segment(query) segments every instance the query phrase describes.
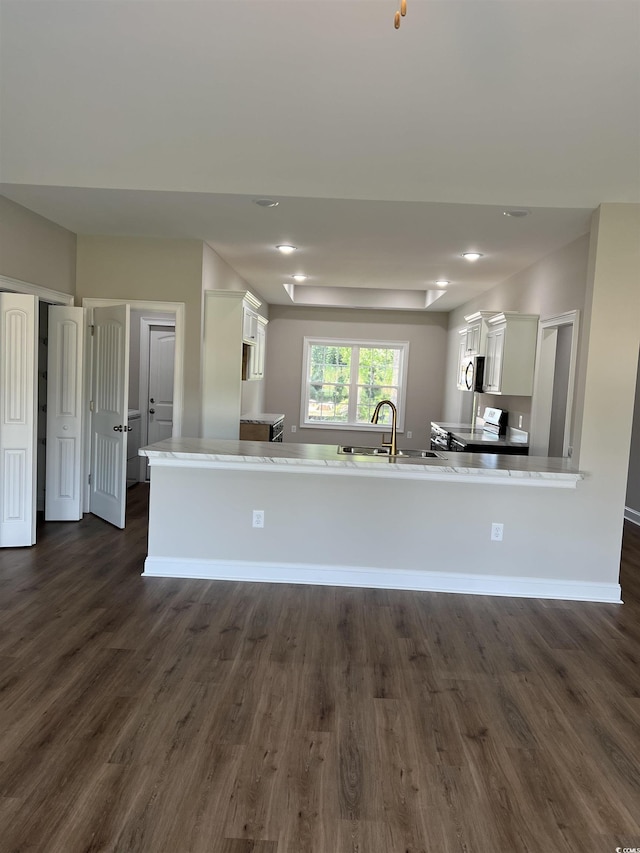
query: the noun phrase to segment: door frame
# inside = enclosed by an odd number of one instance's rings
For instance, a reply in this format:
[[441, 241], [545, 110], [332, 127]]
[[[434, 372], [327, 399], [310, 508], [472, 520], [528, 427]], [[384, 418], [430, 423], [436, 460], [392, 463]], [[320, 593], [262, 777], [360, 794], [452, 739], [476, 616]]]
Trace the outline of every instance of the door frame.
[[[0, 274], [0, 290], [18, 294], [36, 296], [38, 307], [41, 302], [51, 305], [73, 306], [75, 300], [73, 295], [39, 285]], [[37, 447], [34, 451], [32, 478], [34, 479], [33, 510], [34, 538], [35, 543], [35, 533], [37, 506], [37, 496], [35, 486], [37, 479], [37, 469], [38, 463]], [[33, 365], [35, 389], [37, 389], [38, 372], [39, 368], [37, 357]], [[36, 339], [39, 335], [38, 313], [36, 310], [36, 326], [35, 331]], [[37, 401], [34, 399], [34, 408], [37, 408]], [[45, 467], [45, 491], [46, 489], [46, 465]], [[38, 429], [34, 422], [34, 429]], [[37, 432], [34, 440], [37, 441]]]
[[555, 356], [557, 336], [548, 334], [570, 324], [573, 329], [572, 334], [563, 443], [563, 457], [572, 456], [571, 433], [579, 335], [579, 310], [574, 310], [540, 320], [538, 330], [537, 349], [532, 406], [530, 452], [534, 455], [548, 455], [552, 409], [552, 400], [555, 371]]
[[39, 301], [43, 301], [50, 304], [56, 304], [74, 306], [74, 295], [61, 292], [28, 282], [1, 275], [0, 276], [0, 289], [12, 292], [36, 296]]
[[[137, 310], [170, 314], [174, 314], [176, 339], [174, 357], [174, 414], [172, 436], [179, 437], [182, 433], [184, 398], [184, 366], [185, 320], [186, 307], [184, 302], [176, 302], [109, 298], [83, 297], [82, 305], [87, 311], [89, 324], [93, 319], [93, 307], [107, 307], [120, 304], [128, 304], [132, 310]], [[89, 475], [91, 471], [90, 440], [90, 415], [86, 419], [86, 425], [84, 433], [84, 511], [89, 513]], [[92, 393], [91, 382], [93, 356], [91, 335], [86, 335], [85, 360], [85, 400], [90, 402]]]
[[[161, 326], [175, 329], [175, 319], [157, 319], [141, 317], [140, 322], [140, 348], [139, 371], [139, 383], [140, 401], [145, 400], [145, 412], [141, 409], [141, 432], [140, 436], [141, 446], [148, 444], [148, 416], [149, 380], [150, 361], [149, 357], [150, 335], [152, 326]], [[140, 481], [144, 482], [147, 469], [147, 457], [140, 457]], [[175, 391], [175, 378], [174, 380], [174, 393]]]

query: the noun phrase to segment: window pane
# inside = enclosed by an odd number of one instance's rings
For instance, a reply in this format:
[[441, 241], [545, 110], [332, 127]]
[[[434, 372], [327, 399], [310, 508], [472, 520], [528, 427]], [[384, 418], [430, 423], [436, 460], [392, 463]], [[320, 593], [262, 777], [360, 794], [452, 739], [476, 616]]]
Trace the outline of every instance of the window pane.
[[348, 418], [349, 387], [345, 385], [317, 384], [313, 383], [310, 387], [310, 392], [307, 410], [307, 420], [319, 422], [333, 421], [346, 423]]
[[310, 351], [309, 368], [310, 372], [309, 377], [312, 382], [320, 382], [343, 383], [349, 381], [351, 354], [351, 347], [320, 345], [312, 345]]
[[361, 347], [360, 352], [358, 380], [361, 385], [399, 385], [401, 351], [397, 349], [390, 349]]
[[[386, 386], [364, 387], [359, 385], [358, 390], [357, 423], [370, 423], [373, 415], [376, 404], [383, 400], [390, 400], [397, 405], [397, 398], [398, 394], [397, 389]], [[389, 406], [385, 406], [380, 410], [378, 424], [391, 425], [391, 410]]]

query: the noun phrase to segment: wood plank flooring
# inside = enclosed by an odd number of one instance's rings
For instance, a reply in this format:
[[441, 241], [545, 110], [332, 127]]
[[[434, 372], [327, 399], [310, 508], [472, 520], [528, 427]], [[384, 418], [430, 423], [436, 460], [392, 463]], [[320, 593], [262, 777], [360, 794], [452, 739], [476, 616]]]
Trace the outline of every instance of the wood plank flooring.
[[146, 488], [131, 489], [127, 529], [121, 532], [88, 515], [81, 523], [44, 524], [36, 548], [0, 551], [0, 853], [535, 853], [614, 853], [617, 847], [640, 847], [640, 528], [626, 529], [622, 578], [624, 606], [389, 591], [140, 578], [146, 547]]

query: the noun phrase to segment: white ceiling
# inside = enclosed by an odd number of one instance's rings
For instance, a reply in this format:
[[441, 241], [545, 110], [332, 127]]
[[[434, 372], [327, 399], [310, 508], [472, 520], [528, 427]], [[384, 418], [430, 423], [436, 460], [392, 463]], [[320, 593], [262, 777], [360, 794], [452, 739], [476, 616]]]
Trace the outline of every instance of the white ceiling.
[[[0, 192], [78, 233], [195, 237], [206, 241], [270, 303], [290, 301], [282, 285], [293, 271], [308, 273], [307, 294], [326, 288], [373, 290], [425, 293], [440, 276], [452, 281], [446, 293], [430, 310], [449, 310], [588, 231], [589, 212], [601, 202], [640, 201], [640, 2], [609, 0], [410, 0], [399, 32], [392, 28], [395, 0], [85, 0], [0, 0]], [[275, 243], [291, 241], [300, 249], [287, 259], [272, 251]], [[525, 219], [507, 219], [501, 211], [512, 206], [532, 209]], [[461, 260], [460, 253], [474, 247], [485, 254], [475, 265]], [[251, 202], [264, 195], [280, 201], [277, 208], [261, 209]]]

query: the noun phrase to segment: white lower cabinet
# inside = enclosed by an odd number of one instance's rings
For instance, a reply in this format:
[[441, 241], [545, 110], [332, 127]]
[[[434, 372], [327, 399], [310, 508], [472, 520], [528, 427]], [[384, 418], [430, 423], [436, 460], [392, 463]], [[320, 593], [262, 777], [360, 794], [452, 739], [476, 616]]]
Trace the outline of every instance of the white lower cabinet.
[[535, 315], [511, 313], [498, 314], [488, 320], [488, 330], [486, 344], [486, 358], [483, 388], [484, 393], [521, 396], [531, 396], [533, 392], [533, 382], [535, 363], [537, 335], [539, 316]]

